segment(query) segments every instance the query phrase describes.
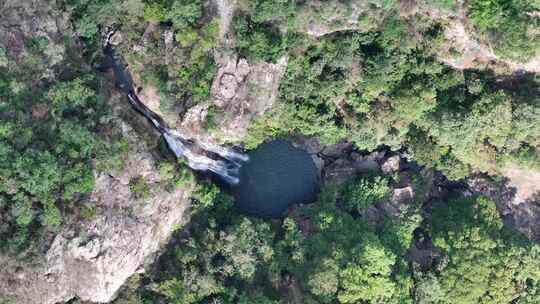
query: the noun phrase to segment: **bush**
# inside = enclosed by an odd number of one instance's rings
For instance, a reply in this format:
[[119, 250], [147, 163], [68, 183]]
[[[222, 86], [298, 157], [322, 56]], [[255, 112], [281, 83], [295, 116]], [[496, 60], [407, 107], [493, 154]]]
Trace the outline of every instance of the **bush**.
[[509, 59], [521, 62], [525, 62], [535, 56], [540, 45], [540, 33], [537, 29], [540, 24], [538, 19], [528, 14], [537, 10], [531, 2], [520, 0], [475, 0], [470, 2], [469, 8], [471, 19], [480, 33], [486, 35], [491, 45], [493, 45], [497, 55], [505, 59]]
[[183, 29], [190, 25], [194, 24], [196, 20], [202, 16], [202, 4], [200, 0], [176, 0], [169, 9], [167, 13], [167, 19], [171, 20], [176, 28]]
[[[484, 197], [470, 197], [452, 201], [434, 208], [434, 212], [431, 222], [433, 229], [433, 243], [441, 249], [446, 258], [441, 259], [440, 273], [436, 275], [440, 291], [433, 293], [425, 293], [424, 296], [429, 297], [443, 298], [442, 303], [497, 303], [504, 304], [513, 302], [530, 286], [525, 282], [538, 282], [540, 271], [538, 264], [527, 262], [538, 259], [539, 250], [537, 246], [524, 243], [515, 233], [507, 231], [504, 227], [494, 202]], [[434, 298], [424, 298], [425, 301], [431, 300], [433, 303]]]
[[270, 25], [253, 22], [249, 17], [238, 15], [233, 18], [233, 26], [236, 36], [236, 47], [241, 55], [252, 60], [271, 62], [275, 62], [282, 54], [284, 48], [281, 35], [278, 30]]
[[139, 177], [135, 177], [131, 178], [129, 184], [130, 190], [136, 199], [146, 199], [149, 197], [150, 193], [150, 189], [148, 185], [142, 176], [137, 176]]
[[220, 193], [219, 188], [213, 184], [204, 183], [206, 184], [198, 185], [193, 194], [193, 197], [197, 203], [194, 209], [198, 210], [201, 209], [205, 209], [211, 207]]
[[390, 193], [390, 188], [388, 185], [388, 179], [381, 176], [368, 176], [356, 178], [347, 185], [344, 189], [344, 199], [347, 209], [360, 212], [375, 204], [382, 201], [388, 197]]
[[166, 8], [162, 3], [158, 2], [152, 2], [150, 3], [146, 3], [144, 7], [144, 18], [146, 21], [155, 22], [160, 22], [165, 21], [167, 16], [166, 9]]

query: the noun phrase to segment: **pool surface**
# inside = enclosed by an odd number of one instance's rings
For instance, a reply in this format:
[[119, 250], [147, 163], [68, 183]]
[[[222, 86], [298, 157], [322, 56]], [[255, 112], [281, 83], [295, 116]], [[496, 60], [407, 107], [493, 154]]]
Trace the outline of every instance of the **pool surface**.
[[319, 185], [317, 169], [310, 155], [305, 151], [294, 147], [288, 142], [284, 140], [276, 140], [263, 144], [249, 153], [250, 160], [241, 167], [239, 176], [240, 180], [239, 184], [231, 188], [235, 201], [236, 208], [248, 214], [264, 218], [280, 217], [293, 204], [313, 202], [316, 198]]

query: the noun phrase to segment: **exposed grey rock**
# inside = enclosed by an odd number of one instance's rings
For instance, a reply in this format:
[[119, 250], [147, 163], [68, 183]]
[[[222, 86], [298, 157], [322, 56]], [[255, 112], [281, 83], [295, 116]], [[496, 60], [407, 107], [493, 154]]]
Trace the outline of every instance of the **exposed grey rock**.
[[121, 31], [116, 31], [114, 35], [112, 36], [110, 41], [111, 45], [116, 46], [121, 44], [124, 40], [124, 38], [125, 34]]
[[408, 204], [412, 202], [414, 198], [414, 191], [412, 187], [408, 186], [409, 187], [399, 188], [393, 189], [393, 192], [390, 201], [391, 201], [393, 205], [404, 205]]
[[166, 30], [165, 32], [164, 30], [163, 36], [165, 47], [169, 50], [173, 48], [174, 36], [174, 31], [172, 30]]
[[399, 155], [395, 155], [390, 157], [385, 160], [381, 167], [382, 171], [386, 174], [389, 174], [400, 171], [400, 159]]
[[[346, 157], [339, 158], [325, 167], [324, 171], [324, 175], [325, 181], [340, 184], [359, 174], [364, 173], [376, 172], [380, 170], [378, 163], [373, 160], [374, 156], [372, 154], [365, 156], [361, 156], [358, 154], [354, 153], [354, 158], [345, 156]], [[375, 154], [378, 152], [374, 152]]]
[[340, 157], [342, 156], [353, 148], [353, 143], [347, 141], [343, 141], [334, 145], [325, 146], [323, 150], [320, 153], [327, 157], [334, 158]]
[[353, 162], [349, 160], [345, 159], [338, 159], [326, 167], [324, 171], [324, 178], [325, 182], [335, 183], [337, 184], [341, 184], [345, 182], [359, 173], [357, 169], [353, 166]]
[[[235, 96], [238, 86], [238, 84], [237, 77], [234, 76], [236, 75], [226, 74], [221, 77], [217, 94], [216, 93], [217, 100], [224, 101], [229, 101]], [[218, 105], [222, 107], [226, 104], [224, 103], [218, 102], [217, 105]]]
[[195, 114], [200, 112], [200, 108], [193, 107], [188, 110], [182, 122], [183, 132], [189, 136], [205, 142], [236, 142], [240, 140], [246, 135], [248, 127], [256, 118], [261, 116], [273, 107], [278, 95], [279, 84], [287, 63], [287, 58], [281, 58], [276, 64], [260, 62], [255, 64], [249, 64], [246, 59], [242, 58], [230, 50], [223, 49], [214, 56], [218, 67], [218, 71], [211, 87], [212, 101], [204, 104], [208, 107], [212, 104], [218, 108], [219, 115], [213, 117], [215, 123], [221, 127], [210, 134], [204, 129], [206, 117]]
[[206, 119], [208, 114], [208, 109], [210, 105], [206, 103], [201, 103], [189, 109], [189, 110], [184, 116], [182, 123], [182, 127], [187, 129], [194, 130], [201, 130]]
[[[0, 299], [13, 299], [15, 303], [51, 304], [68, 300], [76, 296], [85, 301], [100, 302], [109, 302], [114, 298], [118, 290], [131, 275], [144, 270], [145, 265], [153, 261], [159, 251], [168, 240], [175, 228], [182, 224], [186, 218], [186, 211], [190, 205], [189, 195], [192, 189], [178, 189], [168, 192], [163, 189], [163, 181], [157, 172], [156, 163], [146, 144], [125, 122], [122, 127], [123, 136], [129, 140], [130, 150], [126, 160], [125, 168], [119, 172], [105, 172], [97, 174], [95, 187], [90, 197], [90, 203], [96, 205], [98, 212], [92, 219], [79, 219], [75, 224], [65, 226], [58, 234], [46, 253], [43, 263], [36, 265], [28, 265], [5, 256], [0, 256]], [[146, 198], [137, 198], [130, 189], [129, 182], [134, 177], [141, 177], [149, 186], [150, 190]]]
[[58, 14], [52, 1], [40, 1], [32, 0], [28, 1], [8, 0], [0, 1], [0, 46], [9, 51], [10, 54], [16, 58], [21, 58], [27, 54], [26, 46], [26, 41], [33, 37], [46, 39], [48, 43], [44, 52], [48, 56], [47, 60], [47, 64], [52, 66], [60, 62], [64, 58], [65, 49], [62, 40], [64, 34], [68, 34], [69, 28], [69, 16]]
[[536, 241], [540, 240], [540, 206], [534, 197], [527, 200], [516, 203], [516, 189], [506, 181], [505, 183], [499, 184], [481, 176], [477, 176], [468, 180], [469, 188], [475, 194], [485, 195], [495, 202], [498, 210], [503, 220], [504, 224], [522, 233], [528, 238]]
[[351, 153], [351, 158], [353, 161], [353, 165], [358, 171], [359, 172], [375, 172], [379, 170], [379, 166], [378, 162], [374, 160], [374, 158], [371, 154], [366, 156], [362, 156], [357, 153], [352, 152], [354, 153]]

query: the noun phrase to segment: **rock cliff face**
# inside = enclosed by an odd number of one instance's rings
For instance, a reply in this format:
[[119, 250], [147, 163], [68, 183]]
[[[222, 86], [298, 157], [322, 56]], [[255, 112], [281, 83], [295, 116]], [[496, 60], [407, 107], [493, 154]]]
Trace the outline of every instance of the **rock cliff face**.
[[[0, 303], [41, 304], [51, 304], [67, 301], [75, 297], [92, 302], [109, 302], [114, 298], [118, 290], [131, 275], [144, 270], [145, 266], [152, 262], [173, 232], [187, 220], [187, 210], [190, 205], [191, 187], [167, 191], [164, 186], [168, 181], [159, 175], [155, 156], [140, 132], [136, 132], [130, 124], [120, 119], [138, 116], [120, 93], [114, 93], [109, 100], [114, 109], [113, 118], [121, 128], [121, 137], [129, 142], [129, 151], [125, 156], [123, 169], [118, 172], [95, 172], [95, 188], [89, 197], [85, 214], [75, 214], [65, 220], [66, 224], [56, 235], [42, 257], [32, 260], [0, 255]], [[29, 54], [25, 42], [34, 38], [47, 39], [46, 55], [48, 59], [40, 62], [44, 67], [45, 75], [36, 75], [36, 80], [43, 79], [54, 80], [56, 67], [66, 57], [62, 36], [72, 34], [68, 21], [69, 16], [58, 14], [53, 1], [0, 1], [0, 46], [7, 51], [14, 60], [22, 59]], [[130, 185], [134, 179], [144, 181], [149, 190], [142, 195], [133, 191]], [[40, 109], [32, 109], [38, 118]]]
[[26, 55], [25, 45], [25, 39], [41, 37], [47, 39], [48, 44], [45, 52], [48, 56], [48, 65], [52, 66], [61, 61], [65, 50], [64, 46], [61, 42], [62, 36], [65, 31], [69, 29], [68, 22], [69, 16], [60, 14], [55, 11], [52, 2], [35, 0], [24, 1], [8, 0], [0, 1], [0, 45], [6, 48], [14, 58], [19, 58]]
[[[131, 275], [144, 270], [145, 265], [153, 261], [160, 249], [165, 245], [173, 231], [186, 221], [186, 211], [190, 205], [189, 197], [191, 189], [178, 189], [168, 192], [163, 187], [164, 180], [158, 173], [155, 158], [139, 135], [126, 123], [122, 123], [122, 136], [129, 140], [130, 150], [126, 157], [124, 169], [117, 173], [101, 173], [97, 175], [95, 188], [90, 197], [90, 201], [95, 205], [96, 211], [90, 218], [65, 227], [58, 233], [40, 265], [27, 265], [7, 257], [0, 257], [0, 298], [12, 299], [16, 303], [29, 303], [50, 304], [66, 301], [74, 297], [93, 302], [110, 302], [118, 290]], [[130, 190], [130, 181], [140, 177], [148, 186], [149, 191], [141, 197]]]
[[[122, 134], [130, 143], [124, 169], [117, 173], [108, 172], [96, 173], [96, 186], [89, 199], [96, 208], [95, 214], [63, 228], [57, 235], [40, 263], [28, 263], [0, 255], [0, 302], [6, 298], [14, 303], [58, 303], [75, 297], [92, 302], [110, 302], [127, 279], [153, 261], [174, 230], [187, 221], [191, 188], [177, 189], [169, 192], [164, 189], [165, 180], [158, 174], [155, 157], [140, 133], [136, 132], [130, 124], [122, 121]], [[268, 110], [277, 102], [279, 85], [287, 64], [287, 58], [281, 58], [276, 64], [264, 63], [250, 63], [233, 52], [228, 30], [235, 4], [234, 0], [214, 0], [220, 19], [220, 34], [222, 46], [214, 53], [218, 70], [213, 82], [210, 101], [191, 107], [178, 124], [190, 136], [216, 142], [223, 141], [238, 141], [244, 136], [251, 121]], [[374, 219], [382, 212], [392, 213], [415, 198], [415, 191], [405, 169], [400, 168], [400, 158], [377, 152], [364, 156], [354, 151], [348, 143], [324, 148], [316, 142], [304, 139], [298, 143], [312, 154], [324, 180], [339, 182], [359, 173], [381, 170], [389, 174], [399, 174], [401, 182], [393, 187], [392, 198], [371, 210]], [[56, 43], [68, 28], [67, 16], [55, 16], [46, 1], [16, 1], [8, 0], [0, 4], [0, 42], [13, 56], [24, 56], [24, 39], [34, 35], [45, 36], [50, 42], [48, 49], [51, 66], [61, 61], [64, 50], [61, 43]], [[326, 1], [314, 1], [299, 15], [309, 21], [303, 24], [303, 31], [311, 35], [320, 36], [336, 31], [361, 27], [359, 16], [366, 11], [365, 5], [355, 1], [350, 11], [337, 1], [335, 12], [326, 18], [317, 18], [313, 11], [324, 12]], [[216, 122], [220, 130], [217, 135], [206, 132], [203, 127], [211, 104], [223, 113]], [[121, 95], [111, 97], [117, 118], [122, 113], [135, 116]], [[149, 192], [141, 197], [131, 190], [130, 181], [138, 177], [149, 185]], [[536, 218], [518, 226], [528, 230], [540, 226]], [[540, 214], [536, 207], [533, 211], [514, 212], [516, 221], [528, 218], [519, 214], [531, 213]], [[155, 92], [144, 91], [143, 101], [158, 99]], [[502, 195], [497, 202], [501, 207], [513, 199]], [[540, 231], [528, 233], [531, 238], [540, 238]], [[448, 58], [447, 64], [460, 67]]]

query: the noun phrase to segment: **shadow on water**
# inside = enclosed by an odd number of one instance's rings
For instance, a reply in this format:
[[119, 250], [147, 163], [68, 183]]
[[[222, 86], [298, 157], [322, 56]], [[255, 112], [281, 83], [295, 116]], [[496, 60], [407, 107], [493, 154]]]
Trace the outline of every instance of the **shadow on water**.
[[289, 207], [294, 204], [304, 204], [314, 202], [319, 189], [319, 183], [317, 169], [310, 155], [305, 151], [294, 147], [287, 141], [280, 139], [263, 144], [256, 149], [248, 153], [250, 160], [241, 167], [239, 172], [240, 182], [236, 185], [228, 185], [218, 180], [217, 183], [234, 197], [236, 209], [253, 216], [264, 218], [274, 218], [282, 216]]

